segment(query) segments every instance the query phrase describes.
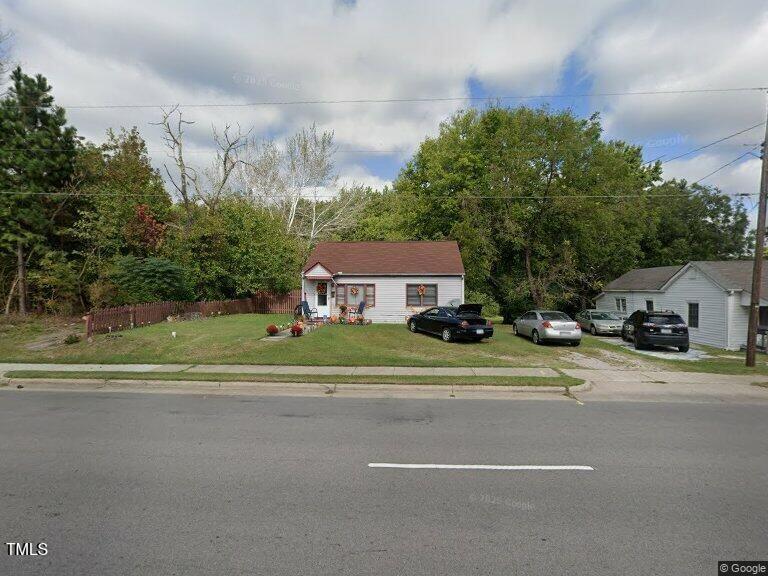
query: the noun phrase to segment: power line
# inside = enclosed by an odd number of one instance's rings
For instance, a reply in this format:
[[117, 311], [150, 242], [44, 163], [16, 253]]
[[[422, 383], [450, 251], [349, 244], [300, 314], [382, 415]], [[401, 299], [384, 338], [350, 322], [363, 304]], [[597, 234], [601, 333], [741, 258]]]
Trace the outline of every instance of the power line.
[[716, 169], [705, 176], [697, 180], [692, 184], [697, 184], [715, 174], [727, 167], [735, 163], [741, 159], [751, 154], [753, 150], [757, 148], [760, 144], [756, 145], [750, 150], [740, 155], [734, 159]]
[[757, 128], [765, 125], [766, 121], [763, 121], [750, 127], [739, 131], [714, 141], [710, 143], [678, 155], [663, 161], [662, 164], [669, 162], [708, 148], [734, 137]]
[[[678, 198], [681, 194], [626, 194], [622, 195], [602, 194], [574, 194], [572, 195], [534, 196], [510, 196], [488, 195], [440, 195], [431, 197], [435, 199], [487, 199], [510, 200], [544, 200], [584, 198], [595, 199], [625, 199], [629, 198], [640, 199], [663, 198]], [[110, 193], [104, 192], [94, 193], [74, 194], [70, 192], [24, 192], [0, 191], [0, 195], [35, 195], [46, 196], [69, 195], [78, 198], [105, 196], [113, 196], [168, 197], [171, 195], [159, 194], [125, 193]], [[337, 194], [325, 194], [302, 197], [306, 200], [311, 200], [315, 198], [337, 198]], [[740, 197], [754, 196], [759, 193], [745, 193], [737, 195]]]
[[[244, 102], [218, 102], [179, 104], [168, 103], [162, 104], [80, 104], [60, 105], [66, 109], [94, 110], [99, 109], [135, 109], [168, 108], [176, 106], [180, 108], [236, 108], [268, 106], [359, 104], [418, 103], [464, 101], [492, 101], [542, 99], [558, 99], [625, 96], [704, 94], [766, 91], [768, 87], [750, 87], [705, 88], [693, 89], [626, 91], [562, 94], [498, 95], [478, 96], [417, 97], [395, 98], [326, 99], [286, 100]], [[34, 105], [26, 108], [35, 108]]]

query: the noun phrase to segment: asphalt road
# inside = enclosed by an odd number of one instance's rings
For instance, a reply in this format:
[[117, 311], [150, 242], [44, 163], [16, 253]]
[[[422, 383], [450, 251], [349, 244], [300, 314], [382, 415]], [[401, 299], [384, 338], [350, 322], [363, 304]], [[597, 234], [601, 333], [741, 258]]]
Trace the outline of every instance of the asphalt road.
[[[0, 550], [0, 575], [216, 574], [438, 574], [443, 575], [512, 574], [717, 574], [717, 560], [766, 558], [768, 548], [768, 405], [611, 402], [439, 400], [240, 397], [13, 391], [0, 393], [0, 539], [4, 542], [46, 542], [47, 556], [11, 556]], [[453, 464], [589, 465], [594, 471], [425, 470], [368, 468], [370, 462]]]

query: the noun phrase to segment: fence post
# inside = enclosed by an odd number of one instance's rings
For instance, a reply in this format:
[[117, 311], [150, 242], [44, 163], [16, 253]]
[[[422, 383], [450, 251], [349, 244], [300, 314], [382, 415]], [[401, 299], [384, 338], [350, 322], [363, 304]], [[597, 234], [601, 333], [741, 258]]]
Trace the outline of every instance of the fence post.
[[90, 313], [83, 317], [85, 324], [86, 338], [88, 342], [92, 342], [93, 334], [93, 317]]
[[130, 312], [130, 327], [132, 330], [135, 326], [136, 314], [136, 307], [135, 305], [131, 305]]

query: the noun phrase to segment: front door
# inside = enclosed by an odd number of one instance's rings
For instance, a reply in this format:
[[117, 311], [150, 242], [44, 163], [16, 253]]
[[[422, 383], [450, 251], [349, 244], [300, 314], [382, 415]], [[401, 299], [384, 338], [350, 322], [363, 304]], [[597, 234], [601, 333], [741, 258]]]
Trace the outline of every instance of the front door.
[[317, 282], [316, 287], [316, 298], [315, 307], [316, 307], [318, 316], [322, 317], [330, 315], [330, 309], [328, 303], [328, 282]]

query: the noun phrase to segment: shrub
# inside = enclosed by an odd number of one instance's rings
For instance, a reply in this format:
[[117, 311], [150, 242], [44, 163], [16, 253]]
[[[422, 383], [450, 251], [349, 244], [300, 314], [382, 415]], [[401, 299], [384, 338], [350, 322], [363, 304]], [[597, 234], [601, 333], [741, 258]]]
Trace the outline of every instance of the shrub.
[[278, 327], [273, 324], [269, 324], [266, 329], [267, 333], [269, 336], [273, 336], [279, 333], [279, 331]]
[[172, 300], [190, 300], [193, 296], [187, 272], [183, 267], [167, 259], [158, 257], [140, 258], [133, 256], [126, 256], [117, 258], [108, 274], [109, 279], [116, 289], [116, 293], [113, 304], [134, 304], [139, 303]]
[[72, 333], [72, 334], [67, 335], [64, 340], [65, 345], [69, 345], [74, 344], [80, 342], [81, 339], [79, 335], [77, 334]]

